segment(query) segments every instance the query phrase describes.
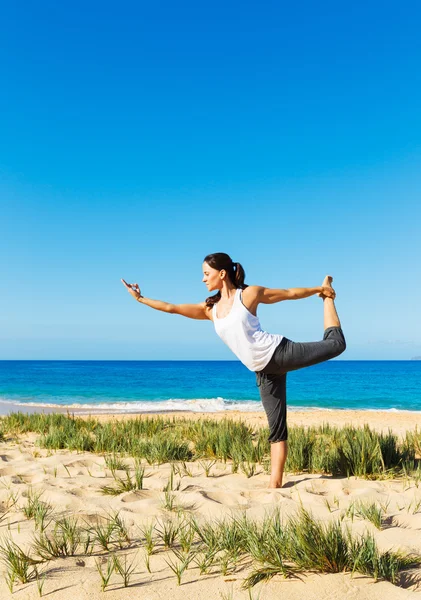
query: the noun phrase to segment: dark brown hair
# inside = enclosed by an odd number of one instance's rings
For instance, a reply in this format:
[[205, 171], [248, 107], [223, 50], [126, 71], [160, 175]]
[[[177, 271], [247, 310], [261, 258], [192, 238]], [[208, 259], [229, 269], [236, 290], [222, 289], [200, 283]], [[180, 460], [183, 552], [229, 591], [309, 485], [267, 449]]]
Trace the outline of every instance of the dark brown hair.
[[[218, 270], [225, 270], [232, 284], [237, 288], [244, 289], [249, 286], [244, 283], [245, 277], [245, 272], [241, 264], [237, 262], [233, 262], [229, 255], [225, 253], [214, 253], [206, 256], [203, 262], [205, 262], [211, 267]], [[219, 301], [222, 295], [219, 290], [215, 295], [211, 296], [206, 299], [206, 306], [211, 307]]]

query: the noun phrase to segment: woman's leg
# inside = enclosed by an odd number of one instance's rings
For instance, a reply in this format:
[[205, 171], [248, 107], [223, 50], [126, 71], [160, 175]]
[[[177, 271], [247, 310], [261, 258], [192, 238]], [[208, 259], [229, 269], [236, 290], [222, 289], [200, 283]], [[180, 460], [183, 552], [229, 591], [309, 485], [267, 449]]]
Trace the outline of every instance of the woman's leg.
[[271, 444], [271, 474], [269, 483], [268, 488], [282, 488], [284, 467], [286, 462], [288, 450], [288, 444], [287, 440], [276, 442]]
[[[287, 441], [288, 435], [286, 419], [286, 372], [317, 364], [335, 357], [342, 353], [347, 347], [333, 299], [322, 296], [324, 304], [324, 333], [323, 340], [317, 342], [299, 343], [285, 339], [264, 370], [256, 374], [258, 385], [263, 406], [267, 415], [270, 432], [268, 440], [271, 444], [271, 475], [269, 485], [270, 489], [282, 487], [283, 472], [288, 450]], [[332, 278], [328, 275], [323, 282], [322, 286], [331, 286]]]
[[[324, 303], [324, 328], [325, 330], [331, 327], [340, 327], [341, 325], [339, 319], [334, 302], [333, 298], [328, 298], [321, 295], [323, 299]], [[330, 276], [326, 276], [321, 286], [328, 287], [332, 287], [331, 284], [334, 279]]]
[[286, 374], [282, 375], [264, 375], [261, 380], [259, 386], [262, 403], [267, 416], [270, 433], [268, 438], [271, 448], [271, 472], [269, 488], [278, 488], [282, 487], [283, 473], [288, 451], [287, 441], [288, 435], [286, 416]]
[[[278, 373], [284, 373], [320, 363], [333, 358], [344, 352], [346, 345], [340, 322], [333, 299], [322, 296], [324, 304], [324, 333], [323, 340], [316, 342], [308, 342], [304, 343], [294, 342], [287, 340], [280, 351], [273, 357], [275, 360]], [[331, 287], [332, 277], [327, 276], [321, 285]]]

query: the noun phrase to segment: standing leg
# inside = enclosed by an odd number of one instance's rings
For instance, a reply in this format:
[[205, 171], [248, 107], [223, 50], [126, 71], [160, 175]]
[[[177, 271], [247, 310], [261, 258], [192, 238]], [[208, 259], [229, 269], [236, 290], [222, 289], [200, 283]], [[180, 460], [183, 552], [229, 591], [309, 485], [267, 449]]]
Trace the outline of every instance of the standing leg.
[[281, 488], [282, 486], [284, 468], [287, 457], [288, 449], [288, 444], [287, 440], [276, 442], [271, 444], [271, 474], [269, 483], [268, 488]]
[[268, 438], [271, 449], [271, 472], [269, 488], [278, 488], [282, 486], [283, 473], [287, 455], [288, 448], [287, 444], [288, 434], [286, 415], [286, 374], [282, 375], [263, 375], [259, 384], [261, 400], [267, 416], [270, 434]]
[[[335, 357], [345, 351], [346, 345], [338, 315], [335, 308], [334, 299], [318, 294], [324, 299], [324, 333], [323, 340], [317, 342], [299, 343], [285, 339], [264, 370], [256, 374], [262, 402], [267, 415], [270, 432], [268, 440], [271, 444], [271, 472], [269, 488], [282, 488], [283, 473], [288, 451], [287, 440], [288, 436], [286, 420], [286, 373], [290, 371], [317, 364]], [[326, 287], [331, 287], [332, 277], [327, 275], [322, 285]]]

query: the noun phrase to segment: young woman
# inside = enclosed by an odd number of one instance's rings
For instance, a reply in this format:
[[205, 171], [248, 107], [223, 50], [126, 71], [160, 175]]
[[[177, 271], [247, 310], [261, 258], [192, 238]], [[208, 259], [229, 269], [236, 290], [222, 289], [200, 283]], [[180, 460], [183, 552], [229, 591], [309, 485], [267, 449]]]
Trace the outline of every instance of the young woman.
[[[321, 286], [308, 288], [272, 289], [261, 286], [244, 284], [245, 273], [240, 263], [234, 263], [226, 253], [215, 253], [205, 257], [203, 264], [203, 280], [209, 291], [218, 291], [203, 302], [196, 304], [182, 304], [176, 305], [142, 296], [138, 284], [129, 284], [122, 280], [129, 293], [139, 302], [155, 309], [195, 319], [210, 320], [214, 322], [216, 332], [248, 369], [255, 372], [263, 406], [267, 415], [270, 433], [268, 440], [271, 444], [271, 473], [269, 488], [281, 488], [286, 457], [288, 433], [286, 418], [286, 373], [291, 371], [322, 362], [338, 356], [345, 350], [346, 344], [334, 303], [336, 294], [331, 285], [332, 277], [326, 276]], [[270, 304], [282, 301], [305, 298], [316, 294], [324, 300], [324, 335], [322, 341], [303, 343], [294, 342], [284, 336], [263, 331], [256, 313], [259, 303]]]

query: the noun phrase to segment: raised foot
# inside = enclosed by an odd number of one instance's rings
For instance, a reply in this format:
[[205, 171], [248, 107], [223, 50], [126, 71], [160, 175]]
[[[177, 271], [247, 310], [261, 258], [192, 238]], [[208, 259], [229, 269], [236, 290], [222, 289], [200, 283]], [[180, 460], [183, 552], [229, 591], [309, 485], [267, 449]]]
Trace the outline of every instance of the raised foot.
[[[322, 287], [332, 287], [332, 285], [333, 277], [329, 275], [326, 275], [322, 283]], [[328, 297], [324, 294], [319, 292], [318, 296], [324, 299], [324, 298]]]

